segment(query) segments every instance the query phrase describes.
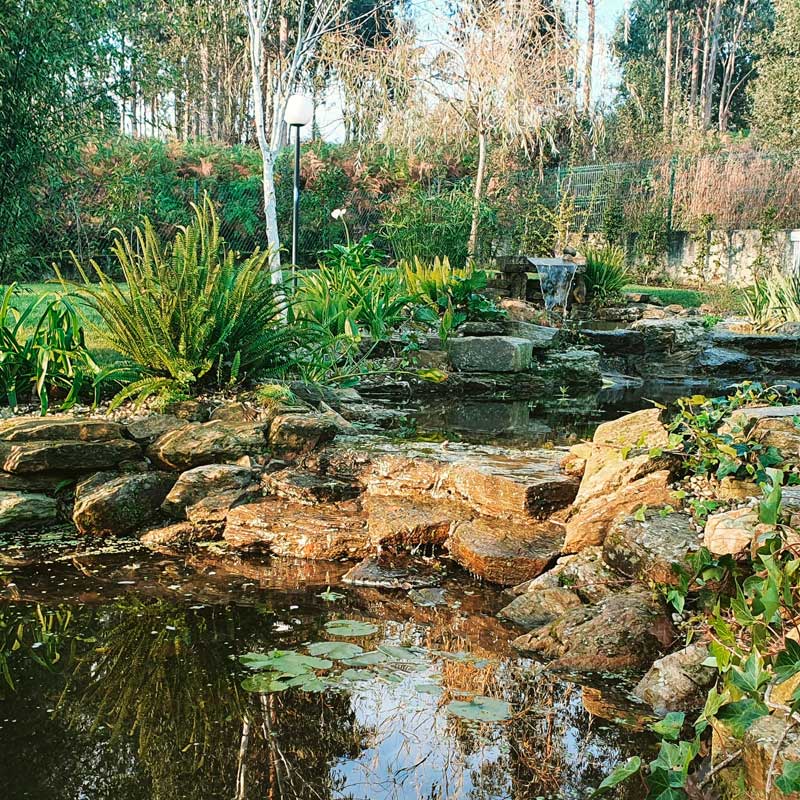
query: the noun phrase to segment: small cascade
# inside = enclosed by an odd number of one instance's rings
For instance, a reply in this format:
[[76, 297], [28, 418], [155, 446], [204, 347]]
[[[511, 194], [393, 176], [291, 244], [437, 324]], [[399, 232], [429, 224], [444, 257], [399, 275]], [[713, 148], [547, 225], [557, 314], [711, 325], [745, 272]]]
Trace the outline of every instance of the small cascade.
[[555, 264], [547, 264], [537, 263], [531, 258], [532, 263], [535, 263], [539, 276], [541, 289], [543, 296], [545, 308], [548, 316], [552, 316], [556, 308], [560, 308], [562, 312], [562, 321], [566, 320], [568, 307], [568, 303], [576, 272], [576, 264], [566, 262]]

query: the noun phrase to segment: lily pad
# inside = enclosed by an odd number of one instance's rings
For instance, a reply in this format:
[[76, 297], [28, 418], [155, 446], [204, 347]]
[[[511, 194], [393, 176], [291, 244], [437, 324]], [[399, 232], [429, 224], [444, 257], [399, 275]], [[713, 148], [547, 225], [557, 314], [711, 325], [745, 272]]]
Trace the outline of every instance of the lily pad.
[[446, 706], [448, 713], [467, 720], [483, 722], [498, 722], [508, 719], [511, 715], [511, 706], [507, 702], [483, 696], [475, 696], [469, 701], [452, 701]]
[[443, 691], [441, 686], [435, 683], [421, 683], [415, 685], [416, 691], [422, 694], [440, 697]]
[[308, 650], [312, 656], [321, 656], [336, 660], [342, 660], [354, 657], [364, 652], [362, 647], [358, 645], [346, 642], [316, 642], [309, 645]]
[[310, 693], [322, 693], [335, 685], [313, 673], [306, 673], [286, 681], [288, 686]]
[[371, 651], [362, 653], [353, 657], [343, 660], [343, 663], [349, 666], [360, 667], [364, 667], [373, 666], [384, 663], [388, 660], [388, 656], [380, 651]]
[[344, 671], [340, 674], [339, 678], [345, 681], [354, 682], [368, 681], [373, 679], [375, 675], [372, 671], [365, 669], [355, 669], [351, 668]]
[[263, 672], [248, 677], [242, 681], [242, 687], [245, 691], [257, 693], [274, 693], [286, 690], [289, 686], [286, 682], [279, 680], [275, 672]]
[[332, 661], [298, 653], [294, 651], [274, 650], [266, 654], [250, 653], [241, 656], [239, 660], [244, 665], [251, 669], [258, 670], [270, 670], [287, 676], [298, 676], [316, 670], [327, 670], [333, 665]]
[[378, 627], [372, 623], [355, 620], [340, 619], [342, 620], [334, 620], [326, 623], [325, 628], [330, 635], [344, 637], [358, 637], [372, 635], [378, 631]]
[[378, 650], [384, 653], [393, 661], [418, 662], [422, 659], [419, 652], [414, 649], [398, 646], [383, 644], [378, 647]]

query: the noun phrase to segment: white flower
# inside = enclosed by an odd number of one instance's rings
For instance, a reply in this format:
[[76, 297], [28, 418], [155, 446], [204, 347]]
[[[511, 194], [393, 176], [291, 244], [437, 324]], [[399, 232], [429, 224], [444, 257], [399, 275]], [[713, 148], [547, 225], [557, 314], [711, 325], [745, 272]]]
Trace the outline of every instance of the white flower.
[[340, 219], [344, 216], [346, 212], [346, 208], [336, 208], [331, 213], [332, 218], [336, 220]]

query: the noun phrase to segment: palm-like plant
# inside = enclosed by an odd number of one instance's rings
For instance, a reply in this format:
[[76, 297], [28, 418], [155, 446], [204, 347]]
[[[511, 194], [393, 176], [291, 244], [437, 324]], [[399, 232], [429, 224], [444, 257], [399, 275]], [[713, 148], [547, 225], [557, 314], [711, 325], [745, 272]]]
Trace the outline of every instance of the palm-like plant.
[[119, 234], [113, 248], [124, 283], [115, 282], [95, 261], [91, 261], [92, 276], [76, 261], [82, 281], [64, 282], [103, 320], [97, 331], [126, 361], [110, 369], [110, 374], [117, 379], [138, 378], [115, 397], [116, 404], [129, 397], [143, 398], [155, 394], [186, 393], [192, 385], [232, 383], [249, 373], [282, 373], [291, 364], [296, 346], [296, 333], [282, 321], [282, 294], [271, 282], [268, 252], [257, 252], [240, 263], [220, 238], [218, 221], [212, 202], [206, 197], [201, 206], [193, 206], [196, 218], [187, 227], [181, 227], [172, 243], [162, 244], [148, 218], [136, 232], [136, 247]]
[[752, 325], [758, 330], [772, 331], [787, 323], [800, 322], [800, 275], [784, 275], [779, 269], [774, 267], [770, 275], [760, 279], [745, 292], [743, 301], [745, 312]]
[[625, 264], [625, 252], [618, 246], [609, 245], [601, 248], [587, 250], [585, 255], [586, 261], [584, 276], [588, 297], [594, 304], [602, 306], [617, 299], [622, 295], [624, 288], [630, 281], [630, 275]]

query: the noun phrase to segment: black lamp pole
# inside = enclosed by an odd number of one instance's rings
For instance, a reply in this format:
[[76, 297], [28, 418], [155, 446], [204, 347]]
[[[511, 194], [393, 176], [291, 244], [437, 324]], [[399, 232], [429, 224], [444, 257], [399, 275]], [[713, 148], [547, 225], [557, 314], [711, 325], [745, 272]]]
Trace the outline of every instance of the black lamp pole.
[[295, 124], [290, 126], [295, 129], [295, 149], [294, 172], [293, 203], [292, 253], [292, 267], [293, 283], [296, 289], [296, 275], [298, 252], [300, 189], [300, 131], [301, 125]]

